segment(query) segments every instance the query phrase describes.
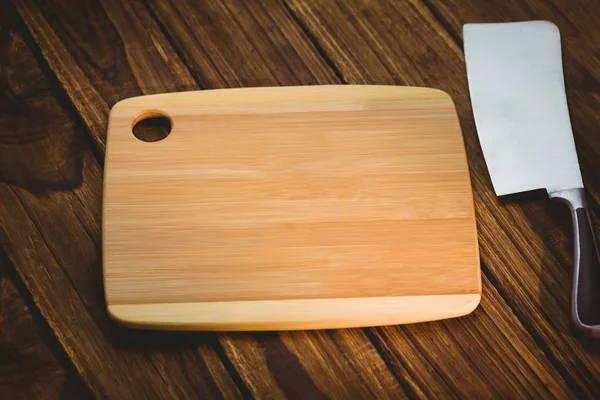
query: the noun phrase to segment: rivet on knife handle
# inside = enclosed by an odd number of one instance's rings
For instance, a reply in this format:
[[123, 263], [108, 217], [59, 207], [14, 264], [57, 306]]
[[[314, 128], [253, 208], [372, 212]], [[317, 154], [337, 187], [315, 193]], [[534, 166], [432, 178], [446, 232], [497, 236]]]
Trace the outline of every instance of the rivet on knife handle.
[[552, 193], [550, 193], [550, 197], [560, 200], [569, 205], [573, 221], [574, 261], [571, 313], [574, 325], [581, 334], [595, 338], [600, 338], [600, 255], [591, 217], [586, 206], [585, 193], [584, 189], [571, 189]]

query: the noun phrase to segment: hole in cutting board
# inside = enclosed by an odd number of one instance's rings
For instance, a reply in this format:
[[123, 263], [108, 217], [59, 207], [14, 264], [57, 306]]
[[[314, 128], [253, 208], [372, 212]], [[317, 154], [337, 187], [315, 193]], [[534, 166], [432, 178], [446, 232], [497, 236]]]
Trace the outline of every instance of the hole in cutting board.
[[132, 131], [134, 136], [138, 139], [145, 142], [156, 142], [165, 139], [171, 131], [172, 126], [171, 121], [166, 115], [156, 111], [148, 111], [143, 113], [134, 120]]

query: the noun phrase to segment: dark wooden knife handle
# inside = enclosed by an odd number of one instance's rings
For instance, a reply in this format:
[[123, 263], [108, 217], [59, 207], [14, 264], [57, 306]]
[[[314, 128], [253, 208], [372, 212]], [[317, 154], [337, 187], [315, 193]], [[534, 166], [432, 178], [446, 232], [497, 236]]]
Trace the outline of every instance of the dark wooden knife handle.
[[586, 207], [585, 193], [584, 189], [571, 189], [550, 194], [551, 197], [561, 200], [569, 205], [573, 220], [574, 236], [574, 266], [571, 311], [573, 323], [578, 332], [586, 337], [600, 338], [600, 255], [591, 217]]

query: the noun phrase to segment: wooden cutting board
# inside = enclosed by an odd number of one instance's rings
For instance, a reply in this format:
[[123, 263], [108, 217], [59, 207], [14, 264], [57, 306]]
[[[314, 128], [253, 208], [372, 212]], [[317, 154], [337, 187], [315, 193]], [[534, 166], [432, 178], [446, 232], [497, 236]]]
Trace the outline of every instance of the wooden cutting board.
[[[376, 86], [316, 86], [212, 90], [138, 97], [119, 102], [111, 111], [108, 131], [103, 214], [103, 251], [106, 300], [110, 316], [128, 326], [162, 329], [233, 330], [273, 330], [351, 327], [408, 323], [460, 316], [470, 312], [479, 304], [481, 290], [479, 260], [472, 194], [462, 135], [454, 105], [446, 92], [425, 88]], [[167, 115], [173, 127], [169, 136], [159, 142], [143, 142], [132, 135], [133, 125], [148, 116]]]

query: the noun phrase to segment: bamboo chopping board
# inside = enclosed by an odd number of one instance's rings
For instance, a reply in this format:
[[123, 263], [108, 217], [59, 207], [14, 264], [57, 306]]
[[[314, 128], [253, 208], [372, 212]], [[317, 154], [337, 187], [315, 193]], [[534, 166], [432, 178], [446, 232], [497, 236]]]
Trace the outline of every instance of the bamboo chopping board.
[[[460, 316], [469, 313], [479, 304], [481, 290], [478, 247], [471, 187], [462, 136], [454, 105], [448, 95], [436, 89], [380, 86], [315, 86], [214, 90], [136, 97], [119, 102], [110, 113], [105, 174], [103, 221], [104, 278], [108, 311], [113, 318], [128, 326], [162, 329], [249, 330], [335, 328], [408, 323]], [[159, 142], [143, 142], [132, 135], [132, 127], [143, 118], [160, 115], [170, 118], [171, 134]]]

